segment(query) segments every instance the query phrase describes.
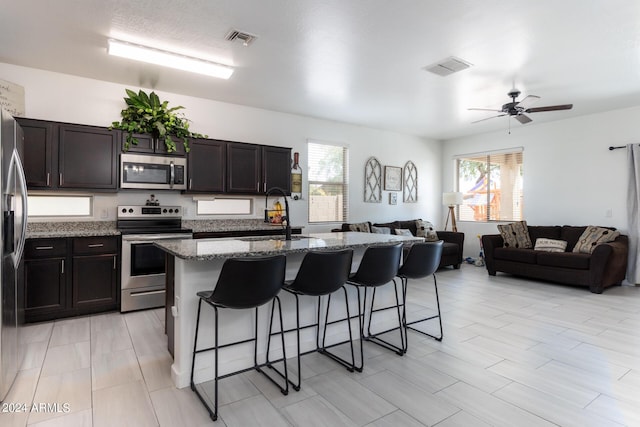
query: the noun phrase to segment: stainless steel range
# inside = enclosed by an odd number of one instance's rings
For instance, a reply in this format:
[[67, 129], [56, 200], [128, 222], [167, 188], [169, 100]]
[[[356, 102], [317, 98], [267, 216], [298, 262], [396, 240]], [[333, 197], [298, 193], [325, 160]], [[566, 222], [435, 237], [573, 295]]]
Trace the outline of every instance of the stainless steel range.
[[169, 239], [192, 239], [192, 230], [182, 228], [182, 208], [178, 206], [127, 206], [118, 206], [118, 215], [117, 226], [122, 235], [121, 312], [165, 306], [165, 252], [153, 245], [153, 241]]

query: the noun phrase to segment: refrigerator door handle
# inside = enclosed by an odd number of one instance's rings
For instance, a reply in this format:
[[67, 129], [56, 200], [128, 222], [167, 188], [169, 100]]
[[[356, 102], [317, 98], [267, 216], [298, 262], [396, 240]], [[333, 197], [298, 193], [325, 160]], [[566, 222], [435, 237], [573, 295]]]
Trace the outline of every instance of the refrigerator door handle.
[[27, 222], [27, 193], [26, 178], [20, 157], [18, 151], [14, 149], [11, 162], [15, 169], [16, 167], [18, 180], [22, 197], [22, 212], [21, 219], [22, 223], [20, 228], [21, 232], [16, 249], [13, 255], [14, 264], [17, 268], [22, 257], [23, 252], [26, 240]]

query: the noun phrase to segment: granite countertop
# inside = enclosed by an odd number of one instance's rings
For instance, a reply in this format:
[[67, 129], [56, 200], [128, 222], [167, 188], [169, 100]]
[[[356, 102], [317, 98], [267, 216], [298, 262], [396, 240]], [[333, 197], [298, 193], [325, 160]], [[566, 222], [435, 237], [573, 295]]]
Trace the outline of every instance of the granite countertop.
[[38, 238], [53, 238], [76, 237], [107, 236], [112, 236], [121, 235], [120, 231], [116, 227], [116, 221], [75, 221], [73, 222], [35, 222], [27, 224], [27, 239]]
[[[29, 222], [27, 225], [27, 239], [40, 238], [54, 238], [77, 237], [104, 236], [119, 235], [122, 233], [117, 229], [115, 221], [61, 221], [57, 222]], [[238, 231], [269, 230], [276, 228], [278, 229], [283, 228], [281, 224], [275, 225], [269, 224], [260, 219], [225, 219], [221, 220], [182, 220], [182, 228], [192, 229], [194, 233], [205, 232]], [[304, 228], [299, 226], [294, 226], [291, 228]]]
[[365, 247], [397, 242], [409, 243], [423, 241], [424, 239], [419, 237], [353, 232], [335, 232], [331, 233], [314, 233], [307, 236], [294, 236], [294, 240], [286, 241], [274, 236], [247, 237], [187, 240], [176, 240], [156, 241], [154, 244], [169, 253], [181, 259], [193, 261], [204, 261], [222, 258], [237, 257], [264, 256], [280, 254], [307, 252], [311, 250], [332, 249]]
[[[284, 227], [280, 224], [272, 224], [266, 223], [261, 219], [220, 219], [218, 220], [183, 220], [181, 225], [185, 228], [192, 229], [194, 233], [205, 232], [245, 231], [262, 230], [283, 229]], [[304, 227], [292, 225], [292, 228], [302, 228]]]

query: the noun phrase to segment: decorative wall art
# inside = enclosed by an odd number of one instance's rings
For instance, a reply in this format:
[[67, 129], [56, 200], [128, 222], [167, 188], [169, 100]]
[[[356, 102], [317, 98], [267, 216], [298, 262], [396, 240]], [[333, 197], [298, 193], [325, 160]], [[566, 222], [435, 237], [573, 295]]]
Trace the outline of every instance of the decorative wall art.
[[417, 197], [418, 175], [417, 169], [415, 165], [412, 161], [408, 161], [405, 165], [403, 175], [404, 175], [403, 184], [403, 202], [408, 203], [417, 203]]
[[389, 191], [402, 191], [402, 168], [398, 167], [389, 166], [385, 166], [384, 171], [385, 171], [384, 182], [384, 190]]
[[371, 203], [381, 203], [382, 199], [382, 168], [380, 162], [374, 157], [369, 157], [365, 166], [365, 177], [364, 202]]
[[389, 193], [389, 204], [392, 205], [396, 205], [397, 203], [397, 194], [398, 193], [393, 192]]

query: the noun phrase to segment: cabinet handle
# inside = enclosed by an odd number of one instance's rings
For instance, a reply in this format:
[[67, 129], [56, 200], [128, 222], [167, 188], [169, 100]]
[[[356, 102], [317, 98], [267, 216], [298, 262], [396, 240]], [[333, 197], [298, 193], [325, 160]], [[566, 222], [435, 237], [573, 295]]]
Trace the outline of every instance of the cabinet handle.
[[61, 173], [59, 173], [59, 185], [63, 185], [63, 174]]
[[267, 189], [267, 185], [266, 180], [263, 185], [263, 192], [265, 192], [266, 194]]
[[116, 270], [117, 268], [117, 258], [116, 260], [117, 256], [115, 254], [113, 257], [113, 270]]
[[192, 180], [190, 177], [189, 182], [189, 189], [192, 189]]
[[63, 260], [61, 260], [61, 274], [64, 274], [65, 266], [65, 261]]
[[99, 244], [89, 244], [88, 247], [91, 248], [95, 248], [102, 247], [105, 245], [101, 243]]
[[53, 249], [53, 246], [40, 246], [35, 248], [37, 250], [49, 250]]
[[259, 189], [260, 185], [259, 182], [257, 182], [256, 189], [257, 192], [261, 191]]
[[47, 172], [46, 181], [46, 186], [49, 186], [50, 184], [50, 172]]

